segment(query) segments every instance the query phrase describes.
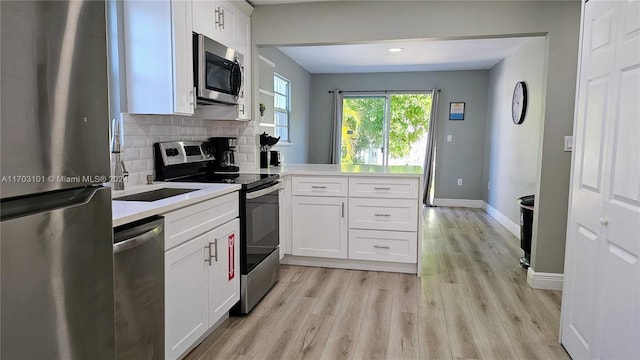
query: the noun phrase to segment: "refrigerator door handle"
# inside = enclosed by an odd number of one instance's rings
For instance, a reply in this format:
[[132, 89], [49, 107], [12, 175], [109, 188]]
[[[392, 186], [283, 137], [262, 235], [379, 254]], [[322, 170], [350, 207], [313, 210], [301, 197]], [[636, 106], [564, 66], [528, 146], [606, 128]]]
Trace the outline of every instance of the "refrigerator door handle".
[[92, 186], [72, 190], [60, 191], [39, 195], [36, 197], [23, 197], [0, 202], [0, 221], [47, 212], [57, 209], [66, 208], [76, 206], [84, 205], [90, 202], [98, 190], [102, 189], [102, 186]]

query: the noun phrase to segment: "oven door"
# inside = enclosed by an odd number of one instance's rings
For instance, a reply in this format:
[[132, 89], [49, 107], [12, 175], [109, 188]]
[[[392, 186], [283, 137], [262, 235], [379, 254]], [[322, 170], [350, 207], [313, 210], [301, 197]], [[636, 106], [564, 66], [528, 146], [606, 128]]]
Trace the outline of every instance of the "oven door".
[[203, 103], [218, 102], [232, 104], [238, 104], [242, 99], [243, 67], [242, 68], [243, 56], [235, 51], [200, 34], [194, 34], [194, 75], [198, 100]]
[[244, 237], [245, 241], [242, 247], [244, 257], [241, 261], [242, 267], [242, 274], [247, 274], [258, 264], [279, 247], [279, 190], [282, 188], [280, 182], [273, 184], [269, 184], [267, 187], [245, 192], [246, 203], [245, 204], [245, 218], [246, 224]]

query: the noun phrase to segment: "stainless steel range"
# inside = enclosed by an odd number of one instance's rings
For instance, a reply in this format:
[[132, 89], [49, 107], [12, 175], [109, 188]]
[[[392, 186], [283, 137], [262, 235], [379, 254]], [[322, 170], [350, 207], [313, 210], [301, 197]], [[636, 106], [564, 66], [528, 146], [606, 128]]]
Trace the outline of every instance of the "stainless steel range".
[[155, 143], [156, 180], [176, 182], [219, 183], [234, 183], [242, 186], [240, 193], [240, 208], [241, 234], [240, 238], [241, 288], [241, 298], [239, 303], [234, 309], [234, 313], [247, 314], [266, 294], [279, 279], [279, 191], [281, 187], [278, 175], [235, 173], [215, 173], [212, 159], [207, 157], [202, 150], [200, 142], [183, 141]]

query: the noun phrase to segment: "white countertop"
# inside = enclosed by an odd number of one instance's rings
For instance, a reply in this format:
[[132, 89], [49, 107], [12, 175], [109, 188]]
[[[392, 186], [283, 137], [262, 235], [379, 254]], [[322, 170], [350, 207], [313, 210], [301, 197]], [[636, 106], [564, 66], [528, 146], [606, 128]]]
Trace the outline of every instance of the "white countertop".
[[420, 177], [424, 174], [421, 166], [390, 166], [368, 165], [349, 165], [327, 164], [284, 164], [280, 167], [271, 167], [263, 169], [259, 169], [260, 173], [267, 174], [278, 174], [282, 176], [289, 175], [322, 175], [351, 176], [355, 175], [360, 176], [383, 176]]
[[167, 183], [159, 182], [152, 185], [138, 185], [119, 191], [112, 191], [112, 198], [114, 198], [164, 188], [174, 188], [199, 189], [199, 190], [151, 202], [133, 201], [124, 201], [112, 200], [112, 218], [114, 227], [155, 215], [161, 214], [213, 198], [221, 196], [239, 190], [242, 186], [233, 184], [215, 184], [193, 183]]
[[[151, 185], [141, 185], [133, 186], [121, 191], [112, 191], [112, 198], [168, 187], [173, 188], [187, 188], [200, 190], [151, 202], [112, 200], [112, 218], [114, 227], [151, 216], [161, 214], [229, 193], [240, 190], [241, 186], [233, 184], [185, 183], [170, 183], [158, 182]], [[260, 168], [257, 172], [264, 174], [277, 174], [281, 176], [292, 175], [333, 176], [380, 176], [421, 177], [424, 171], [418, 166], [393, 166], [359, 165], [313, 164], [286, 164], [280, 167]]]

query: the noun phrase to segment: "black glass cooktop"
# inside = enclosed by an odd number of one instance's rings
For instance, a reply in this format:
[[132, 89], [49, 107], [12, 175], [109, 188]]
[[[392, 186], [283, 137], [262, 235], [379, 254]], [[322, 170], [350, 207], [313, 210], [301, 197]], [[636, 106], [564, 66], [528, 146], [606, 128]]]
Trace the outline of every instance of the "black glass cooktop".
[[170, 180], [174, 182], [186, 182], [209, 183], [225, 183], [242, 185], [243, 189], [251, 189], [275, 182], [280, 176], [276, 174], [267, 175], [267, 174], [232, 173], [203, 173], [201, 174]]

